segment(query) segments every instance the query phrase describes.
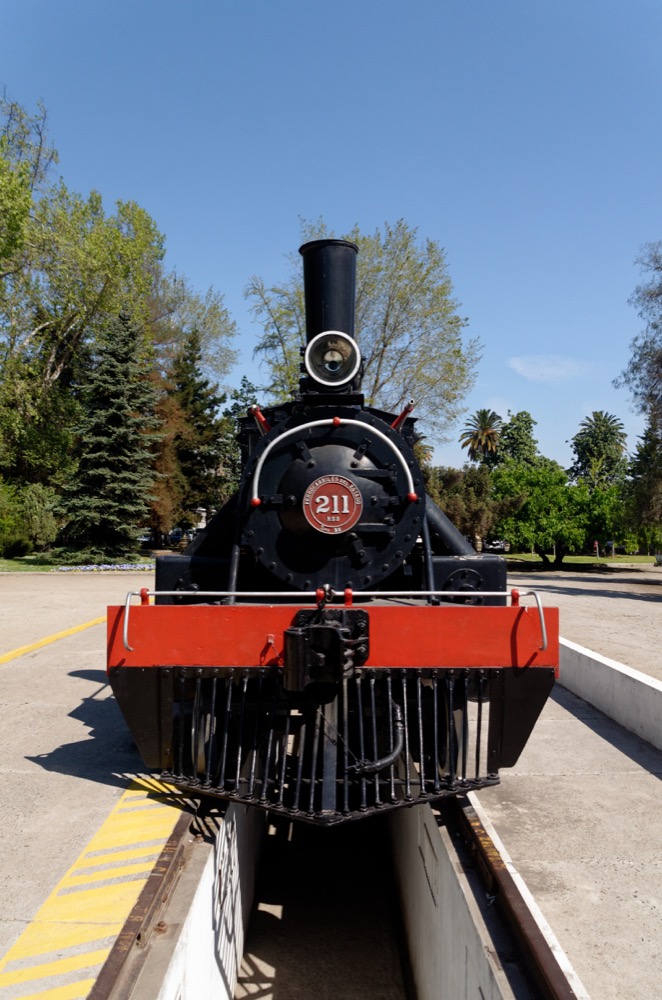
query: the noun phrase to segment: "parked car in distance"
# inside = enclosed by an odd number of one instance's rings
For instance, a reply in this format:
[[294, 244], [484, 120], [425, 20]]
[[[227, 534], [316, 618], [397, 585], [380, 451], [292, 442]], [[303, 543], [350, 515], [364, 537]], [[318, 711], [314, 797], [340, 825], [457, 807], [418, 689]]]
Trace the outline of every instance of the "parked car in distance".
[[498, 539], [496, 540], [490, 540], [485, 542], [483, 546], [483, 551], [490, 552], [502, 552], [506, 553], [510, 551], [510, 542]]

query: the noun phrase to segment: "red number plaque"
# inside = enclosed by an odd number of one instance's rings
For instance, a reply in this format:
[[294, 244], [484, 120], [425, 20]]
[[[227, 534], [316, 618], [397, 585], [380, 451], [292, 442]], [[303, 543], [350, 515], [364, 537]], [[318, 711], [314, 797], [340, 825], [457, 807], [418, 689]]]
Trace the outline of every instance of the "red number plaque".
[[308, 523], [318, 531], [328, 534], [336, 534], [346, 532], [356, 524], [362, 512], [362, 496], [355, 484], [343, 476], [328, 475], [316, 479], [306, 490], [303, 500], [303, 510]]

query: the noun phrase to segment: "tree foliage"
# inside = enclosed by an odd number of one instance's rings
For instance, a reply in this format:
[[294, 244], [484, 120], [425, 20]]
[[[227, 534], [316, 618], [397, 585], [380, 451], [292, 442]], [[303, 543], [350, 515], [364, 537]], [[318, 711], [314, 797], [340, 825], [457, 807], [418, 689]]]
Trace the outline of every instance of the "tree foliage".
[[186, 341], [194, 334], [200, 339], [200, 373], [211, 380], [225, 379], [236, 359], [236, 353], [231, 344], [236, 335], [236, 325], [225, 306], [221, 295], [211, 288], [203, 295], [195, 291], [186, 279], [176, 273], [168, 273], [157, 265], [147, 299], [148, 318], [147, 324], [154, 347], [157, 366], [160, 372], [165, 375], [170, 371], [175, 356], [181, 352]]
[[[460, 413], [462, 399], [473, 385], [480, 350], [477, 340], [464, 341], [462, 333], [467, 321], [459, 316], [443, 249], [433, 240], [419, 241], [417, 230], [401, 220], [371, 234], [362, 234], [357, 226], [344, 237], [358, 244], [355, 334], [366, 366], [362, 388], [368, 403], [396, 412], [411, 398], [415, 398], [418, 416], [431, 428], [443, 433]], [[290, 273], [284, 283], [268, 287], [262, 278], [252, 277], [246, 291], [253, 313], [264, 328], [255, 352], [269, 371], [271, 392], [278, 398], [285, 398], [297, 389], [301, 348], [305, 346], [305, 312], [299, 255], [289, 255]], [[322, 221], [316, 224], [305, 223], [303, 237], [307, 240], [334, 236]]]
[[106, 320], [128, 308], [138, 323], [147, 320], [147, 297], [163, 254], [163, 239], [151, 217], [134, 202], [118, 202], [114, 213], [107, 216], [97, 191], [85, 198], [68, 190], [63, 181], [48, 186], [48, 170], [58, 159], [48, 140], [44, 108], [31, 116], [15, 102], [0, 101], [4, 122], [0, 135], [0, 359], [0, 471], [20, 483], [57, 481], [70, 475], [74, 425], [80, 414], [77, 385], [92, 356]]
[[617, 387], [626, 386], [631, 392], [637, 409], [647, 415], [650, 427], [658, 433], [662, 427], [662, 243], [657, 242], [645, 245], [637, 262], [647, 279], [637, 286], [630, 301], [646, 324], [644, 330], [633, 339], [630, 346], [631, 356], [628, 365], [614, 383]]
[[195, 329], [185, 340], [173, 363], [171, 395], [179, 409], [181, 417], [180, 426], [174, 437], [175, 454], [184, 486], [180, 521], [187, 527], [197, 523], [199, 509], [209, 511], [220, 504], [221, 461], [219, 408], [226, 398], [201, 373], [202, 358], [201, 337]]
[[549, 562], [549, 553], [554, 552], [556, 565], [560, 565], [565, 554], [582, 550], [586, 537], [586, 507], [588, 492], [584, 485], [569, 486], [564, 470], [556, 463], [549, 460], [542, 460], [536, 464], [505, 462], [492, 472], [492, 482], [495, 498], [508, 502], [507, 513], [498, 518], [495, 530], [498, 535], [509, 540], [514, 551], [535, 551], [545, 562]]
[[[66, 488], [65, 504], [71, 520], [67, 538], [85, 541], [85, 530], [76, 528], [71, 488], [77, 474], [79, 456], [88, 454], [81, 434], [89, 434], [90, 404], [87, 376], [107, 354], [109, 330], [114, 330], [121, 314], [131, 315], [137, 362], [148, 367], [153, 388], [163, 401], [167, 376], [194, 330], [199, 339], [201, 378], [225, 378], [235, 358], [230, 344], [236, 328], [219, 295], [212, 289], [202, 296], [194, 291], [184, 277], [164, 271], [164, 239], [150, 215], [133, 201], [119, 201], [111, 212], [106, 211], [98, 191], [82, 197], [50, 175], [58, 156], [48, 137], [46, 110], [40, 104], [33, 115], [5, 96], [0, 99], [0, 471], [14, 511], [20, 508], [23, 524], [31, 525], [32, 543], [38, 546], [51, 529], [53, 498]], [[170, 483], [159, 478], [162, 506], [174, 515], [186, 490], [174, 474]], [[194, 412], [178, 409], [180, 440], [196, 434]], [[145, 473], [153, 467], [157, 455], [148, 455]], [[81, 475], [89, 476], [86, 459], [81, 458]], [[170, 414], [164, 403], [158, 410], [165, 421]], [[144, 495], [135, 509], [143, 517]], [[31, 516], [41, 505], [44, 517]], [[97, 413], [99, 428], [104, 419]]]
[[514, 414], [508, 411], [508, 420], [502, 424], [499, 435], [497, 451], [495, 455], [490, 457], [490, 464], [497, 464], [503, 461], [510, 461], [527, 464], [535, 464], [541, 457], [538, 450], [538, 443], [533, 434], [533, 429], [536, 425], [536, 422], [528, 411], [520, 411]]
[[490, 472], [486, 466], [465, 466], [462, 470], [446, 467], [438, 467], [430, 468], [425, 471], [427, 492], [442, 509], [462, 534], [469, 538], [485, 538], [489, 536], [500, 508], [493, 495]]
[[468, 449], [468, 456], [471, 461], [480, 461], [496, 455], [498, 449], [502, 419], [496, 412], [487, 408], [477, 410], [467, 421], [461, 433], [459, 440], [460, 446]]
[[61, 537], [66, 546], [119, 557], [127, 555], [136, 550], [136, 528], [147, 516], [150, 491], [154, 478], [151, 460], [155, 426], [155, 394], [150, 353], [140, 326], [123, 315], [107, 323], [104, 338], [82, 391], [84, 414], [79, 428], [80, 458], [76, 478], [64, 491], [60, 507], [66, 520]]
[[628, 463], [624, 456], [627, 438], [623, 423], [619, 418], [604, 411], [595, 411], [582, 421], [578, 432], [572, 439], [572, 448], [576, 459], [568, 474], [575, 480], [584, 479], [591, 489], [600, 484], [606, 485], [624, 477]]
[[649, 552], [662, 551], [662, 437], [649, 427], [639, 441], [630, 462], [628, 479], [624, 486], [624, 525], [637, 547]]

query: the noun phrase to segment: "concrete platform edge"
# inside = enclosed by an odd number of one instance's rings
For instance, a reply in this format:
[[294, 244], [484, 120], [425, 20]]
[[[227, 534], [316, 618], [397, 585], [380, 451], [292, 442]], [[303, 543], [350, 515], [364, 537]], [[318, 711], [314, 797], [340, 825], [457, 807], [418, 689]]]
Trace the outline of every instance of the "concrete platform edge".
[[481, 805], [479, 795], [470, 792], [467, 797], [475, 811], [479, 820], [498, 851], [526, 904], [552, 951], [558, 963], [574, 992], [578, 1000], [590, 1000], [590, 997], [562, 947], [535, 900], [524, 880], [517, 870], [493, 825]]
[[200, 1000], [204, 997], [213, 997], [217, 1000], [232, 1000], [243, 951], [244, 937], [253, 902], [255, 873], [265, 818], [261, 811], [231, 804], [218, 825], [215, 842], [190, 845], [190, 861], [186, 866], [164, 916], [164, 928], [161, 933], [152, 935], [144, 963], [130, 995], [138, 1000]]
[[390, 821], [395, 873], [401, 904], [411, 969], [415, 984], [418, 1000], [436, 1000], [441, 996], [461, 1000], [513, 1000], [522, 995], [521, 988], [514, 988], [498, 956], [493, 934], [487, 923], [491, 918], [485, 906], [481, 909], [447, 830], [439, 827], [430, 806], [421, 805], [394, 813]]
[[610, 659], [561, 637], [560, 644], [560, 660], [559, 683], [619, 724], [662, 751], [662, 682], [614, 660]]

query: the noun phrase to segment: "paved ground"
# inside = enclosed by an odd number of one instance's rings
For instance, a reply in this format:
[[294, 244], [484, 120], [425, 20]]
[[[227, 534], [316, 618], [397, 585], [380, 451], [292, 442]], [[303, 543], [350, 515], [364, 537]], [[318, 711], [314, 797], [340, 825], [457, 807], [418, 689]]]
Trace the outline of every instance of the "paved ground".
[[[662, 971], [662, 858], [659, 829], [662, 806], [662, 754], [562, 688], [557, 686], [516, 766], [501, 772], [502, 784], [479, 792], [477, 796], [593, 1000], [653, 1000], [661, 995]], [[564, 572], [509, 577], [509, 585], [539, 590], [544, 604], [560, 606], [562, 636], [654, 676], [662, 677], [659, 652], [662, 642], [662, 569], [598, 574]]]
[[[559, 687], [517, 766], [502, 773], [502, 786], [480, 792], [480, 799], [593, 1000], [654, 1000], [662, 981], [662, 861], [658, 826], [662, 813], [662, 755]], [[46, 888], [55, 884], [112, 808], [129, 775], [141, 766], [104, 679], [104, 626], [98, 625], [1, 665], [3, 730], [0, 760], [2, 800], [13, 821], [0, 830], [0, 955], [42, 903]], [[566, 638], [659, 677], [659, 649], [662, 645], [662, 569], [598, 574], [558, 573], [512, 576], [509, 585], [540, 590], [544, 603], [561, 607], [561, 632]], [[0, 574], [0, 654], [103, 615], [107, 603], [122, 603], [127, 591], [151, 585], [149, 574]]]
[[[107, 604], [123, 604], [128, 591], [153, 586], [153, 572], [118, 572], [102, 572], [0, 573], [0, 655], [49, 635], [105, 615]], [[105, 642], [101, 648], [105, 656]]]
[[566, 639], [662, 680], [662, 566], [643, 569], [632, 568], [595, 573], [567, 571], [508, 574], [508, 586], [538, 590], [544, 605], [560, 607], [560, 633]]
[[[0, 664], [0, 711], [3, 721], [0, 743], [0, 791], [4, 822], [0, 824], [0, 957], [15, 940], [112, 810], [133, 775], [143, 768], [108, 686], [105, 671], [105, 625], [99, 624]], [[144, 575], [112, 574], [0, 574], [0, 655], [104, 615], [108, 602], [122, 603], [128, 590], [147, 585]]]

